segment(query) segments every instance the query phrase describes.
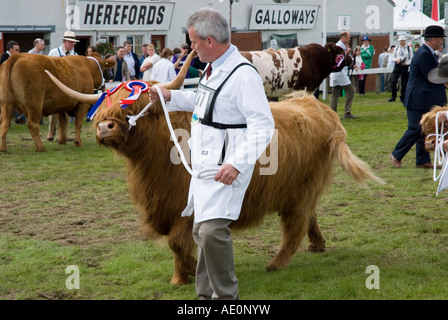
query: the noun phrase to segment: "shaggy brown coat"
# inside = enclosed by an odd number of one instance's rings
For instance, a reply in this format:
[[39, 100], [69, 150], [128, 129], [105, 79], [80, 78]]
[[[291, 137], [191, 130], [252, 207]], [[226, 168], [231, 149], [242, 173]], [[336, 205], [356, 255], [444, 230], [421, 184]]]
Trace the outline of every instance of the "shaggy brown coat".
[[[435, 119], [438, 112], [443, 112], [448, 111], [448, 107], [434, 106], [430, 111], [423, 115], [420, 124], [422, 128], [423, 133], [427, 136], [436, 133], [435, 123]], [[425, 142], [425, 146], [426, 150], [431, 151], [435, 151], [435, 136], [426, 137]], [[448, 132], [448, 121], [445, 121], [444, 126], [444, 132]], [[439, 128], [441, 128], [441, 124], [439, 124]]]
[[[27, 123], [36, 147], [36, 151], [45, 151], [39, 133], [39, 129], [41, 117], [55, 114], [59, 114], [59, 132], [58, 143], [66, 144], [65, 129], [68, 125], [65, 115], [66, 112], [75, 118], [75, 134], [74, 141], [77, 146], [81, 146], [81, 127], [90, 105], [69, 98], [57, 88], [44, 71], [46, 69], [59, 78], [63, 83], [77, 91], [90, 94], [102, 84], [101, 74], [98, 65], [95, 61], [84, 56], [53, 57], [24, 53], [15, 53], [0, 67], [0, 102], [2, 119], [0, 129], [0, 151], [7, 151], [6, 138], [14, 109], [27, 116]], [[111, 60], [102, 60], [98, 53], [92, 56], [100, 63], [102, 70], [113, 67], [115, 62]]]
[[[316, 207], [322, 192], [331, 185], [333, 162], [335, 158], [348, 174], [361, 184], [369, 180], [382, 181], [371, 172], [368, 165], [352, 154], [345, 141], [346, 133], [336, 113], [310, 95], [270, 104], [277, 131], [273, 141], [265, 154], [270, 154], [271, 150], [278, 150], [278, 169], [274, 175], [260, 175], [259, 170], [264, 166], [257, 161], [251, 182], [246, 193], [239, 219], [231, 224], [231, 229], [243, 229], [256, 226], [262, 222], [265, 214], [277, 212], [281, 220], [283, 231], [283, 239], [280, 250], [274, 258], [267, 264], [266, 269], [272, 271], [286, 266], [307, 233], [309, 240], [308, 250], [318, 252], [325, 251], [325, 242], [317, 222]], [[181, 217], [181, 213], [187, 203], [190, 176], [182, 164], [173, 164], [170, 155], [174, 147], [160, 102], [153, 105], [144, 117], [139, 119], [136, 125], [130, 131], [126, 116], [138, 114], [149, 102], [148, 93], [142, 94], [136, 102], [124, 109], [120, 107], [118, 101], [130, 95], [128, 91], [121, 89], [111, 96], [112, 106], [101, 105], [96, 115], [97, 141], [101, 144], [112, 148], [127, 159], [129, 191], [135, 203], [142, 213], [143, 223], [149, 234], [166, 235], [174, 256], [175, 272], [171, 282], [175, 284], [186, 284], [195, 273], [196, 261], [192, 254], [195, 247], [192, 235], [193, 217]], [[190, 130], [191, 112], [171, 112], [170, 117], [174, 128]], [[186, 70], [180, 72], [177, 78], [185, 76]], [[183, 153], [188, 154], [186, 147]], [[278, 145], [274, 146], [276, 140]]]

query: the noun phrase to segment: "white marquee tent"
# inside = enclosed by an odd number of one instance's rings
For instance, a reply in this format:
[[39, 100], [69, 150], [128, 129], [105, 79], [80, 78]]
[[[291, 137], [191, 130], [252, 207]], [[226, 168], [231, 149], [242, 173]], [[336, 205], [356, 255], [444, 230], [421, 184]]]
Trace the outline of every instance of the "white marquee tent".
[[432, 19], [419, 10], [415, 9], [410, 10], [405, 14], [404, 19], [399, 19], [400, 12], [412, 1], [404, 0], [394, 0], [396, 5], [394, 8], [394, 31], [398, 34], [408, 33], [409, 34], [418, 34], [422, 31], [424, 32], [425, 28], [430, 25], [442, 25], [441, 22], [438, 22]]

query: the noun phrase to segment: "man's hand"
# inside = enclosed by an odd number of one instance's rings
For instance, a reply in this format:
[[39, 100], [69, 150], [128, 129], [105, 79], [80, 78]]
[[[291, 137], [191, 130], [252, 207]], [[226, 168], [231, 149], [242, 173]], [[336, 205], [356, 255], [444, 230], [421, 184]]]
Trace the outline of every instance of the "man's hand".
[[441, 122], [447, 121], [447, 117], [446, 112], [439, 112], [438, 115], [438, 121]]
[[446, 152], [448, 152], [448, 140], [447, 140], [443, 142], [443, 150]]
[[[155, 87], [150, 87], [149, 91], [150, 97], [150, 101], [151, 101], [155, 102], [159, 100], [159, 95]], [[171, 98], [171, 91], [163, 87], [159, 87], [165, 100], [165, 101], [169, 101]]]
[[218, 181], [226, 185], [231, 185], [233, 182], [238, 176], [240, 172], [231, 165], [226, 163], [224, 164], [223, 164], [218, 172], [215, 176], [215, 181]]

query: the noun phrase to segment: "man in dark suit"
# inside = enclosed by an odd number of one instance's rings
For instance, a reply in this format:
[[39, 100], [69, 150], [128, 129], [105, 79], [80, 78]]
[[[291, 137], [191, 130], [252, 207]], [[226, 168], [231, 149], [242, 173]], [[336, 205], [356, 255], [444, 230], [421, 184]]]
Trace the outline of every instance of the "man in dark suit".
[[7, 44], [6, 51], [1, 56], [0, 61], [0, 65], [8, 59], [11, 54], [15, 53], [20, 51], [19, 44], [15, 41], [9, 41]]
[[447, 102], [447, 98], [444, 84], [437, 84], [431, 83], [428, 79], [428, 73], [434, 68], [438, 67], [438, 60], [434, 52], [443, 44], [445, 35], [443, 27], [437, 26], [428, 26], [425, 31], [425, 42], [415, 54], [412, 60], [410, 67], [409, 79], [405, 95], [404, 105], [407, 110], [408, 128], [397, 144], [390, 156], [391, 163], [395, 167], [402, 168], [401, 160], [416, 143], [416, 164], [417, 168], [433, 168], [429, 152], [425, 151], [424, 140], [424, 136], [421, 129], [420, 122], [422, 115], [428, 112], [434, 104], [444, 106]]

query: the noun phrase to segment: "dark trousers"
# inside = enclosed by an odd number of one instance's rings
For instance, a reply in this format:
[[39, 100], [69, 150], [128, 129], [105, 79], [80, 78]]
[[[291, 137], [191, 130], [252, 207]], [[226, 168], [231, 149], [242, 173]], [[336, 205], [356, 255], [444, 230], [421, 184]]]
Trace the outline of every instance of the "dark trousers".
[[422, 115], [430, 110], [417, 110], [407, 109], [408, 124], [408, 128], [402, 137], [397, 144], [392, 154], [398, 161], [401, 161], [411, 148], [416, 144], [416, 165], [422, 165], [431, 162], [430, 154], [425, 148], [425, 137], [420, 126], [419, 122], [421, 119]]
[[359, 80], [359, 94], [363, 94], [364, 96], [365, 92], [365, 87], [367, 75], [364, 75], [364, 78], [361, 80]]
[[401, 98], [400, 96], [401, 101], [404, 101], [405, 94], [408, 80], [409, 76], [409, 67], [407, 66], [403, 66], [399, 65], [401, 66], [395, 66], [392, 75], [391, 82], [391, 86], [392, 98], [396, 100], [397, 94], [397, 86], [399, 77], [401, 77]]

